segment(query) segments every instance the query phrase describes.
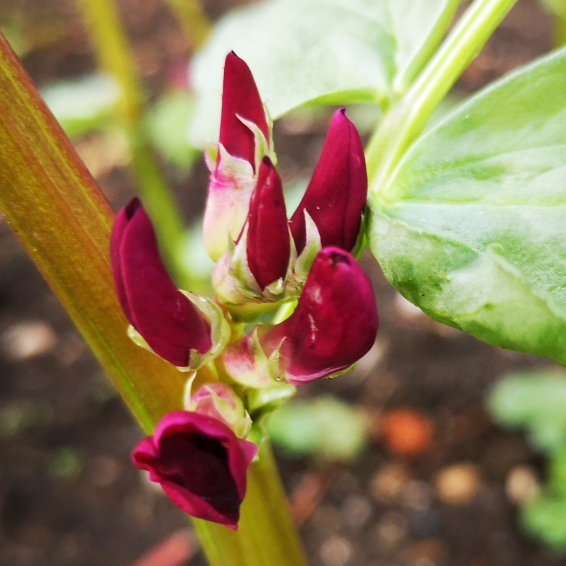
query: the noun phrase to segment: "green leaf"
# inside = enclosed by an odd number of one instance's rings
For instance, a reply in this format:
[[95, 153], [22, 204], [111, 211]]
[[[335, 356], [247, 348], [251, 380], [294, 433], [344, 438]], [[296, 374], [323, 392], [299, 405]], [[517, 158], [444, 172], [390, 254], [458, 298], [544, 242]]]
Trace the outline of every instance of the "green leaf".
[[533, 500], [526, 503], [522, 510], [521, 521], [526, 530], [549, 545], [562, 552], [566, 551], [566, 499], [562, 498], [556, 498], [550, 495], [542, 494]]
[[219, 121], [223, 63], [227, 53], [232, 49], [249, 64], [258, 85], [260, 93], [273, 119], [277, 119], [292, 109], [308, 103], [339, 105], [366, 102], [387, 106], [390, 100], [403, 92], [422, 68], [440, 41], [457, 6], [459, 0], [272, 0], [231, 12], [218, 23], [204, 48], [193, 61], [192, 83], [197, 96], [196, 121], [192, 124], [191, 139], [193, 143], [216, 141]]
[[149, 111], [145, 117], [145, 123], [149, 140], [157, 147], [166, 159], [176, 167], [184, 171], [189, 171], [197, 155], [196, 151], [188, 144], [186, 132], [193, 113], [193, 98], [190, 93], [182, 90], [177, 90], [164, 94]]
[[312, 455], [331, 461], [350, 461], [360, 454], [366, 444], [366, 421], [358, 410], [333, 397], [327, 395], [311, 401], [292, 401], [281, 406], [270, 416], [267, 427], [270, 438], [288, 455], [297, 457]]
[[557, 16], [562, 18], [566, 18], [566, 2], [563, 0], [540, 0], [540, 4], [549, 11], [553, 14]]
[[372, 195], [369, 231], [370, 245], [386, 276], [401, 293], [433, 318], [463, 330], [491, 344], [566, 362], [566, 50], [560, 50], [516, 72], [475, 96], [415, 143], [402, 160], [381, 193]]
[[544, 369], [509, 374], [497, 382], [488, 395], [487, 404], [490, 414], [500, 425], [514, 428], [525, 427], [528, 431], [530, 440], [534, 446], [543, 451], [553, 453], [563, 450], [566, 445], [566, 412], [564, 408], [566, 404], [566, 371]]
[[42, 89], [41, 93], [44, 100], [68, 136], [75, 137], [88, 132], [108, 125], [121, 96], [120, 86], [108, 75], [100, 74], [93, 74], [72, 80], [56, 82]]

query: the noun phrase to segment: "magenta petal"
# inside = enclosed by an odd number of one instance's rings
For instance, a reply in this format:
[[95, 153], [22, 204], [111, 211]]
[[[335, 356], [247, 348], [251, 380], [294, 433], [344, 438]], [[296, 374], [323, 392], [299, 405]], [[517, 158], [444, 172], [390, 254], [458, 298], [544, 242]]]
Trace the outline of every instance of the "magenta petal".
[[133, 199], [118, 215], [112, 232], [111, 243], [111, 257], [117, 293], [122, 307], [129, 321], [156, 354], [177, 366], [187, 366], [190, 348], [202, 353], [211, 349], [210, 327], [190, 301], [173, 284], [159, 256], [158, 246], [153, 228], [149, 219], [138, 199]]
[[304, 249], [306, 241], [305, 209], [312, 218], [320, 233], [322, 247], [337, 246], [349, 252], [354, 246], [360, 229], [361, 219], [367, 196], [367, 175], [362, 144], [356, 129], [347, 117], [344, 109], [335, 112], [331, 121], [320, 156], [309, 184], [302, 200], [290, 221], [291, 232], [299, 253]]
[[290, 242], [283, 191], [280, 178], [275, 168], [268, 157], [264, 157], [260, 165], [257, 184], [251, 197], [248, 218], [248, 227], [246, 247], [248, 266], [254, 277], [262, 290], [271, 283], [285, 277], [288, 266], [290, 254]]
[[192, 516], [224, 524], [236, 530], [239, 517], [239, 508], [246, 492], [246, 472], [250, 462], [250, 454], [257, 449], [252, 443], [238, 439], [228, 427], [216, 420], [201, 414], [184, 411], [177, 411], [166, 415], [158, 424], [154, 435], [141, 441], [132, 453], [132, 460], [135, 465], [150, 472], [150, 479], [161, 484], [165, 492], [176, 505]]
[[269, 140], [269, 135], [266, 117], [258, 90], [248, 65], [233, 52], [226, 56], [224, 70], [221, 121], [219, 141], [231, 156], [242, 158], [249, 162], [255, 169], [255, 139], [254, 134], [238, 117], [242, 118], [256, 125], [263, 133], [266, 139]]
[[338, 248], [326, 247], [317, 254], [295, 311], [287, 320], [268, 329], [259, 340], [269, 356], [281, 343], [280, 358], [288, 382], [295, 384], [314, 380], [346, 369], [367, 353], [374, 343], [378, 326], [378, 317], [373, 292], [368, 278], [350, 254]]

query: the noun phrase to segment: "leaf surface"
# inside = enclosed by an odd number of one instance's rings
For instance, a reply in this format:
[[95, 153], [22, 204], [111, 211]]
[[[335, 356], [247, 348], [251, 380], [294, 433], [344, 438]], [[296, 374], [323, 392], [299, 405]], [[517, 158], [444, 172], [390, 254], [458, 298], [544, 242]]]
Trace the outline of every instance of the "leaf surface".
[[403, 92], [426, 62], [439, 42], [458, 4], [458, 0], [273, 0], [232, 11], [217, 24], [206, 45], [193, 61], [192, 84], [197, 96], [196, 120], [192, 125], [190, 136], [193, 143], [216, 142], [219, 122], [223, 65], [226, 54], [233, 50], [248, 63], [254, 75], [261, 95], [272, 118], [276, 119], [293, 109], [307, 103], [332, 104], [339, 105], [366, 102], [387, 106], [390, 100]]
[[566, 50], [560, 50], [518, 71], [478, 94], [417, 141], [407, 153], [381, 194], [371, 196], [370, 244], [386, 275], [402, 294], [435, 319], [463, 330], [491, 344], [566, 362]]

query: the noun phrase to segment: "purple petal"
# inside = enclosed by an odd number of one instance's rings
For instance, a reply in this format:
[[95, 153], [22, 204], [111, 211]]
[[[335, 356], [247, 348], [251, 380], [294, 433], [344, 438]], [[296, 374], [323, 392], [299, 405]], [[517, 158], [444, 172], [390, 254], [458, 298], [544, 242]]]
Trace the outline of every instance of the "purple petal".
[[111, 256], [118, 297], [128, 320], [145, 340], [155, 353], [175, 365], [184, 366], [188, 365], [189, 350], [194, 349], [203, 354], [211, 348], [210, 327], [190, 301], [173, 284], [159, 256], [158, 246], [153, 228], [149, 219], [138, 199], [134, 199], [118, 214], [111, 240]]
[[260, 337], [260, 341], [269, 356], [283, 340], [280, 360], [290, 383], [307, 382], [346, 369], [367, 353], [374, 343], [378, 326], [378, 317], [371, 285], [368, 278], [351, 255], [338, 248], [326, 247], [317, 254], [295, 311], [287, 320], [270, 328]]
[[255, 167], [255, 139], [254, 134], [237, 116], [253, 123], [261, 130], [267, 139], [269, 139], [268, 127], [264, 110], [253, 76], [247, 64], [233, 52], [227, 55], [225, 62], [222, 99], [221, 123], [219, 141], [231, 156], [243, 158]]
[[362, 213], [367, 199], [367, 175], [362, 144], [354, 126], [345, 115], [345, 109], [337, 111], [332, 118], [319, 159], [308, 187], [302, 200], [290, 221], [291, 232], [299, 254], [304, 249], [306, 241], [305, 209], [312, 218], [320, 233], [322, 246], [337, 246], [349, 252], [354, 246], [360, 229]]
[[248, 266], [262, 290], [271, 283], [285, 276], [288, 266], [290, 254], [290, 243], [284, 198], [281, 182], [276, 170], [268, 157], [263, 157], [258, 174], [258, 181], [251, 198], [248, 219], [248, 229], [246, 246]]
[[239, 517], [239, 508], [246, 492], [246, 470], [256, 449], [252, 443], [238, 439], [228, 427], [210, 417], [185, 411], [177, 411], [167, 415], [158, 423], [154, 435], [143, 440], [132, 452], [132, 459], [135, 465], [150, 472], [150, 479], [161, 484], [165, 492], [176, 505], [192, 516], [224, 524], [236, 530]]

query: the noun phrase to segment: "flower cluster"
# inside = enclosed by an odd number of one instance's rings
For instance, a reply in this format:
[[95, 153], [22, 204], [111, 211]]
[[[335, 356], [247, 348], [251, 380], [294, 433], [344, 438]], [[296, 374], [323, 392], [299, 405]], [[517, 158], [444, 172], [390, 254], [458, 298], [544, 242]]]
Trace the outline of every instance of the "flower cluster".
[[[256, 445], [248, 439], [262, 417], [294, 392], [295, 385], [344, 373], [373, 346], [379, 320], [369, 281], [351, 254], [359, 236], [367, 190], [367, 179], [362, 146], [357, 131], [341, 109], [333, 115], [318, 162], [304, 196], [291, 218], [287, 218], [283, 190], [271, 141], [271, 123], [264, 110], [253, 76], [245, 62], [230, 52], [225, 63], [219, 144], [205, 153], [211, 173], [204, 223], [204, 240], [207, 251], [217, 263], [213, 274], [214, 300], [176, 289], [161, 260], [153, 227], [139, 200], [135, 198], [117, 214], [111, 237], [111, 261], [118, 299], [130, 326], [128, 331], [132, 339], [188, 374], [183, 409], [164, 416], [152, 436], [145, 438], [131, 454], [135, 465], [148, 471], [151, 480], [159, 483], [171, 500], [188, 514], [236, 528], [246, 489], [246, 471], [257, 452]], [[271, 322], [257, 323], [248, 334], [239, 335], [239, 329], [271, 310], [278, 313]], [[286, 318], [279, 313], [292, 312]]]

